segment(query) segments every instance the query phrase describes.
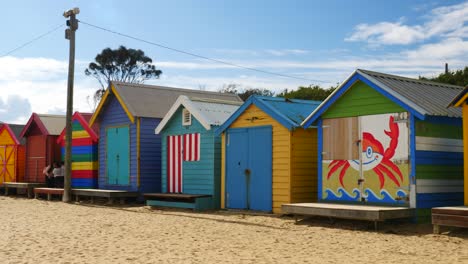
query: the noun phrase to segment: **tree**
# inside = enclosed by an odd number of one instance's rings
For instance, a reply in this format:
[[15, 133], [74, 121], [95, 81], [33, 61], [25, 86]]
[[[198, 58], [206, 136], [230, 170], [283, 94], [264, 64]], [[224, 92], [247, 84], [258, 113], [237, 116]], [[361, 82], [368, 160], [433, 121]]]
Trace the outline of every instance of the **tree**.
[[423, 80], [427, 80], [436, 82], [449, 84], [461, 86], [465, 86], [468, 85], [468, 66], [463, 69], [458, 70], [454, 71], [449, 71], [446, 73], [439, 74], [438, 76], [430, 78], [420, 76], [419, 79]]
[[222, 88], [218, 90], [219, 92], [236, 94], [244, 101], [248, 99], [251, 95], [272, 96], [274, 96], [274, 92], [264, 88], [242, 88], [242, 86], [238, 84], [224, 84]]
[[97, 79], [101, 87], [101, 88], [97, 90], [93, 96], [94, 104], [96, 104], [101, 98], [104, 93], [107, 86], [110, 81], [119, 81], [133, 83], [142, 83], [147, 80], [155, 78], [156, 80], [163, 73], [152, 64], [152, 59], [145, 55], [145, 54], [142, 50], [128, 49], [123, 46], [121, 46], [117, 49], [106, 48], [95, 57], [95, 62], [91, 62], [85, 72], [86, 76], [91, 76]]
[[337, 86], [333, 87], [333, 86], [328, 89], [321, 88], [320, 86], [316, 85], [315, 86], [311, 86], [307, 87], [301, 86], [296, 90], [292, 90], [290, 91], [286, 89], [284, 91], [277, 95], [278, 97], [282, 97], [290, 99], [294, 99], [315, 100], [322, 101], [326, 99], [337, 87]]

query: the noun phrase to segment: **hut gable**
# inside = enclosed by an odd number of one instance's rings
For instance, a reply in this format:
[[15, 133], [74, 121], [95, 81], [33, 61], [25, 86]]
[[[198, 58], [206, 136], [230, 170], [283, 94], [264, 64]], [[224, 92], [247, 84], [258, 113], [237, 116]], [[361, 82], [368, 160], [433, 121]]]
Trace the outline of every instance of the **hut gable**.
[[[154, 132], [159, 134], [173, 117], [178, 110], [180, 117], [184, 112], [181, 108], [185, 109], [187, 113], [197, 119], [204, 129], [210, 130], [212, 126], [218, 126], [224, 123], [228, 117], [230, 117], [239, 107], [242, 103], [238, 101], [228, 101], [206, 98], [197, 98], [181, 95], [167, 113]], [[181, 117], [180, 123], [184, 126], [182, 118]]]
[[0, 145], [19, 145], [20, 143], [15, 134], [8, 124], [4, 123], [2, 124], [0, 124]]
[[93, 124], [98, 117], [110, 94], [113, 94], [121, 105], [130, 120], [134, 123], [134, 117], [163, 118], [180, 95], [185, 95], [191, 97], [214, 99], [228, 101], [243, 102], [238, 96], [233, 94], [194, 90], [188, 89], [172, 88], [168, 87], [147, 85], [116, 82], [112, 82], [103, 97], [95, 113], [91, 119], [90, 123]]
[[34, 112], [20, 134], [20, 137], [25, 137], [29, 135], [47, 135], [56, 136], [60, 135], [62, 130], [65, 125], [65, 116], [61, 115], [37, 114]]
[[[367, 90], [374, 94], [374, 99], [379, 99], [375, 97], [376, 93], [368, 89], [371, 88], [394, 103], [391, 107], [397, 105], [422, 120], [427, 116], [455, 117], [456, 118], [461, 117], [461, 110], [453, 108], [448, 109], [447, 106], [453, 98], [463, 90], [463, 87], [415, 79], [365, 70], [358, 69], [349, 77], [314, 111], [302, 123], [303, 127], [307, 127], [315, 123], [319, 117], [324, 115], [333, 106], [337, 103], [340, 98], [347, 96], [347, 91], [358, 86], [357, 90], [364, 90], [363, 84], [367, 86]], [[357, 97], [356, 100], [366, 100], [366, 97]], [[389, 104], [385, 99], [382, 105]]]
[[[75, 112], [72, 117], [72, 126], [73, 134], [72, 138], [90, 138], [92, 141], [97, 142], [98, 138], [98, 133], [97, 135], [96, 130], [90, 127], [88, 122], [92, 115], [91, 113], [85, 113]], [[64, 142], [66, 132], [66, 128], [65, 126], [60, 134], [56, 142], [60, 144]]]
[[[320, 105], [321, 101], [302, 100], [273, 97], [257, 96], [252, 96], [233, 114], [227, 120], [216, 132], [219, 135], [233, 123], [248, 108], [252, 105], [254, 105], [289, 130], [293, 130], [299, 127], [304, 120], [316, 107]], [[257, 119], [259, 117], [252, 117]]]

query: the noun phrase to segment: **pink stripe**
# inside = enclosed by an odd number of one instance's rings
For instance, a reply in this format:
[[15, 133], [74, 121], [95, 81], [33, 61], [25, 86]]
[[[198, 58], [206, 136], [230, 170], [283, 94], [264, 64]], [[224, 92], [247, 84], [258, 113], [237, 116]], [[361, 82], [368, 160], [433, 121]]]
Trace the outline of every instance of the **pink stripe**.
[[[179, 154], [181, 154], [180, 149], [179, 149], [178, 162], [179, 167], [178, 178], [178, 192], [182, 192], [182, 155]], [[179, 148], [181, 147], [182, 147], [182, 136], [180, 136], [178, 137], [179, 143]]]

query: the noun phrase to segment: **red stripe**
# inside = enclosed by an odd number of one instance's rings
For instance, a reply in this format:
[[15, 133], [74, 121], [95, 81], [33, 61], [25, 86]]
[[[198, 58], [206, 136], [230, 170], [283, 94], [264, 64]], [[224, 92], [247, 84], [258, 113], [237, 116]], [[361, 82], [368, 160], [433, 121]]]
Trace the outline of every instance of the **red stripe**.
[[201, 134], [197, 133], [195, 135], [195, 143], [193, 147], [195, 151], [195, 156], [194, 160], [197, 161], [199, 160], [199, 147], [198, 149], [199, 143], [199, 135]]
[[96, 170], [76, 170], [72, 171], [72, 178], [78, 178], [82, 179], [89, 178], [96, 178], [98, 175], [98, 171]]
[[[178, 156], [178, 162], [179, 168], [178, 175], [178, 192], [181, 192], [182, 190], [181, 186], [182, 174], [182, 156], [179, 154]], [[182, 152], [180, 152], [182, 145], [182, 136], [180, 136], [178, 137], [179, 143], [179, 152], [180, 154]]]
[[189, 139], [189, 152], [188, 161], [192, 161], [193, 157], [192, 154], [193, 156], [193, 134], [190, 134], [188, 135]]
[[173, 135], [171, 138], [171, 187], [170, 192], [174, 192], [174, 182], [175, 164], [174, 155], [175, 147], [175, 143]]
[[167, 162], [166, 166], [167, 182], [166, 181], [167, 187], [167, 192], [171, 193], [170, 192], [170, 168], [171, 164], [170, 153], [171, 148], [170, 143], [170, 136], [167, 136], [166, 140], [168, 141], [166, 142], [167, 148]]
[[[72, 146], [86, 146], [94, 144], [96, 142], [94, 142], [89, 138], [81, 138], [77, 139], [72, 139]], [[64, 146], [64, 143], [61, 145]], [[65, 142], [64, 140], [63, 142]]]

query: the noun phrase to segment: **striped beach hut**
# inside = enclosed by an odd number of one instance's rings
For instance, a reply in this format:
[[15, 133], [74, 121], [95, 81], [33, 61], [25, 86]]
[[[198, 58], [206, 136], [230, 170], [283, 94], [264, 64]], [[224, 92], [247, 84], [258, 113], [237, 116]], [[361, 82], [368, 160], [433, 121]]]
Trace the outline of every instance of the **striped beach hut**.
[[462, 87], [358, 69], [337, 88], [303, 123], [303, 127], [318, 126], [319, 155], [318, 200], [323, 202], [380, 205], [414, 208], [420, 220], [429, 218], [431, 207], [450, 205], [460, 205], [463, 201], [463, 154], [461, 109], [447, 108], [451, 99], [462, 91]]
[[[225, 101], [213, 99], [188, 97], [181, 95], [156, 128], [155, 132], [161, 135], [162, 145], [162, 192], [168, 194], [181, 194], [185, 197], [192, 195], [195, 201], [191, 203], [167, 201], [164, 195], [160, 196], [160, 201], [150, 197], [146, 204], [153, 206], [166, 206], [190, 208], [199, 210], [204, 209], [220, 209], [221, 151], [221, 136], [216, 136], [214, 132], [242, 103], [238, 101]], [[178, 196], [170, 196], [173, 200]]]
[[[72, 188], [97, 188], [98, 186], [97, 182], [98, 178], [98, 126], [97, 122], [92, 128], [88, 122], [93, 114], [89, 113], [85, 113], [75, 112], [72, 117], [72, 155], [71, 159], [72, 161], [71, 184]], [[66, 139], [65, 141], [66, 128], [64, 128], [56, 142], [61, 146], [62, 160], [65, 160], [65, 149]]]
[[26, 139], [26, 167], [24, 181], [31, 183], [39, 182], [40, 183], [44, 183], [45, 179], [42, 173], [43, 168], [48, 164], [61, 160], [61, 151], [60, 146], [57, 142], [57, 139], [65, 126], [65, 116], [59, 115], [38, 114], [33, 113], [19, 136]]
[[299, 202], [311, 202], [316, 200], [317, 170], [317, 132], [315, 128], [303, 129], [300, 124], [321, 102], [315, 101], [256, 96], [251, 96], [217, 131], [218, 135], [222, 133], [222, 171], [221, 208], [244, 209], [281, 213], [281, 204]]
[[0, 186], [4, 182], [18, 182], [22, 181], [24, 177], [25, 163], [25, 140], [19, 138], [20, 133], [24, 126], [25, 125], [8, 124], [4, 123], [0, 123]]
[[111, 82], [90, 121], [92, 127], [97, 121], [99, 125], [99, 165], [98, 188], [103, 189], [133, 191], [145, 193], [161, 192], [161, 140], [159, 135], [155, 135], [154, 130], [180, 95], [208, 98], [231, 101], [241, 101], [236, 95], [186, 89], [181, 89], [158, 86], [135, 84], [119, 82]]

